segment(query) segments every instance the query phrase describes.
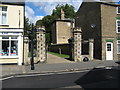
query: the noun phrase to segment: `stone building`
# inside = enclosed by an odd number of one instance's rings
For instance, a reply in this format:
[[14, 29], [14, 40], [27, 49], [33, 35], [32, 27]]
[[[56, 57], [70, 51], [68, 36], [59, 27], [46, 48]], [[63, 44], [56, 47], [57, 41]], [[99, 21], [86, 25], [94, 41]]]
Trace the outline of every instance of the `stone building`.
[[52, 26], [52, 43], [55, 44], [64, 44], [68, 43], [68, 39], [72, 36], [72, 21], [70, 20], [55, 20]]
[[52, 43], [55, 44], [64, 44], [68, 43], [68, 39], [72, 36], [72, 32], [73, 24], [74, 26], [73, 20], [69, 19], [66, 19], [64, 16], [64, 12], [61, 8], [61, 19], [59, 20], [55, 20], [52, 25], [51, 30], [52, 28]]
[[[83, 2], [80, 7], [77, 13], [75, 19], [76, 17], [76, 22], [75, 27], [81, 27], [82, 33], [82, 40], [90, 41], [88, 40], [92, 39], [94, 42], [93, 54], [95, 59], [106, 60], [120, 60], [120, 5], [114, 3], [104, 2]], [[82, 44], [82, 53], [87, 48], [89, 53], [89, 44], [86, 46], [85, 47], [83, 42]]]
[[15, 64], [22, 65], [24, 61], [23, 60], [23, 40], [24, 24], [24, 6], [25, 6], [24, 2], [6, 2], [8, 1], [2, 2], [1, 0], [0, 5], [0, 64]]
[[37, 58], [36, 58], [38, 62], [45, 62], [47, 58], [46, 57], [46, 52], [45, 39], [45, 29], [44, 28], [40, 28], [38, 29], [37, 30], [37, 50], [36, 55], [37, 53]]
[[74, 20], [72, 19], [68, 19], [64, 17], [64, 12], [61, 8], [61, 19], [58, 19], [53, 22], [51, 27], [52, 33], [52, 45], [51, 45], [49, 50], [53, 52], [58, 52], [56, 53], [60, 52], [64, 54], [68, 54], [69, 52], [69, 48], [68, 39], [72, 37], [72, 33], [74, 25]]

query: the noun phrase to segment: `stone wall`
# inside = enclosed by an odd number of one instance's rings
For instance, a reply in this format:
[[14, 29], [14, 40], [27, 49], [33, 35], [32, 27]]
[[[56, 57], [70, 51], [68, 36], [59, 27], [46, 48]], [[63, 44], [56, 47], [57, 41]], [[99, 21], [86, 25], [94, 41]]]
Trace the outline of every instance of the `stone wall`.
[[65, 54], [69, 55], [70, 54], [69, 49], [69, 44], [53, 44], [55, 45], [51, 45], [48, 50], [49, 51], [57, 53]]

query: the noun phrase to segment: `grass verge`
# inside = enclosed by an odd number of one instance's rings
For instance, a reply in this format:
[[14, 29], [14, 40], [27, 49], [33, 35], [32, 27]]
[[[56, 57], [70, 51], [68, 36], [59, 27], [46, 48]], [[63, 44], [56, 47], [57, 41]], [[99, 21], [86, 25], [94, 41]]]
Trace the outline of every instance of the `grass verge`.
[[48, 51], [49, 54], [55, 55], [59, 57], [65, 58], [69, 58], [69, 55], [61, 54]]

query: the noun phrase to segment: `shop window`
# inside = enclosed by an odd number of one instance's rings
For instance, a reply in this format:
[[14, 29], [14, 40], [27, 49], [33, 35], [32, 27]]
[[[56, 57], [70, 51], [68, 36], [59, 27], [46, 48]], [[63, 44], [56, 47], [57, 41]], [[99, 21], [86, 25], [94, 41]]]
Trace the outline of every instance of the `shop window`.
[[13, 56], [17, 56], [18, 54], [18, 49], [17, 51], [18, 47], [18, 41], [11, 41], [11, 51], [10, 55]]
[[18, 42], [17, 37], [11, 37], [5, 36], [1, 38], [0, 41], [0, 56], [18, 56]]
[[5, 6], [0, 6], [0, 25], [5, 25], [7, 20], [7, 7]]
[[8, 56], [9, 54], [9, 41], [3, 41], [2, 39], [2, 56]]

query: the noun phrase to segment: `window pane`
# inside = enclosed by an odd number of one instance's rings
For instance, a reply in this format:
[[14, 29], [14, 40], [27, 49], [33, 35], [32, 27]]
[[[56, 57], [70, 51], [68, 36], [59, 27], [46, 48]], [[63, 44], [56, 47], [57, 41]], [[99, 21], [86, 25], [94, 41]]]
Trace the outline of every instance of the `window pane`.
[[118, 27], [118, 32], [120, 32], [120, 27]]
[[118, 41], [118, 44], [120, 44], [120, 41]]
[[11, 54], [9, 55], [13, 56], [17, 56], [18, 54], [18, 41], [11, 41]]
[[118, 25], [119, 27], [120, 25], [120, 21], [117, 21]]
[[3, 37], [1, 38], [3, 39], [9, 39], [9, 37], [7, 36]]
[[2, 9], [2, 11], [7, 11], [7, 7], [5, 6], [3, 6]]
[[6, 13], [2, 13], [2, 24], [6, 24]]
[[2, 56], [8, 56], [9, 54], [9, 41], [2, 41]]
[[107, 44], [107, 51], [111, 51], [111, 44]]
[[120, 7], [118, 7], [118, 13], [120, 13]]
[[17, 39], [16, 35], [15, 37], [11, 37], [11, 39]]
[[120, 44], [118, 44], [118, 53], [120, 53]]

